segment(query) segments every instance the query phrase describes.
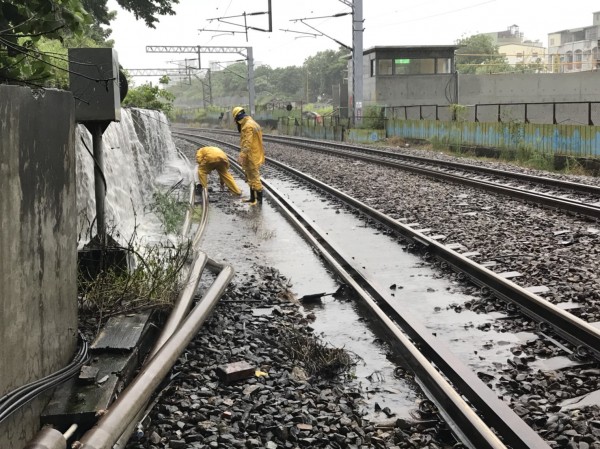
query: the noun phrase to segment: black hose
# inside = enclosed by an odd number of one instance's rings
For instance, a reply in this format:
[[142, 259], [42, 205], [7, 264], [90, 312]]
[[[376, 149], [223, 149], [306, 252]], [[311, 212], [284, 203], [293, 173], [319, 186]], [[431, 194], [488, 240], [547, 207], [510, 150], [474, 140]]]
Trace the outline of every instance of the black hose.
[[10, 415], [42, 393], [50, 389], [59, 385], [77, 374], [88, 359], [88, 341], [80, 334], [81, 343], [79, 349], [72, 362], [65, 367], [43, 378], [18, 388], [0, 398], [0, 423], [7, 419]]

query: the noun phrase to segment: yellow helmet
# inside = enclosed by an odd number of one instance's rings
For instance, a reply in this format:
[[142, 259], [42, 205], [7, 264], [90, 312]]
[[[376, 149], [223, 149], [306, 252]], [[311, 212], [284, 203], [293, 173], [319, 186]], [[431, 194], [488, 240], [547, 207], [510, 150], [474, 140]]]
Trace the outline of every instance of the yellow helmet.
[[232, 115], [235, 121], [235, 117], [241, 112], [244, 111], [244, 108], [239, 106], [235, 107], [234, 107], [232, 111]]

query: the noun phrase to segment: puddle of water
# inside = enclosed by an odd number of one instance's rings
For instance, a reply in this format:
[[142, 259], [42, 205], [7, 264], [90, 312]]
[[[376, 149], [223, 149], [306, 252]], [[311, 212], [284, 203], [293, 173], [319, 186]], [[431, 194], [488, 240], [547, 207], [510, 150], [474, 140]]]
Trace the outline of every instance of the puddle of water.
[[[494, 372], [494, 367], [512, 357], [511, 348], [520, 342], [519, 337], [477, 328], [494, 321], [493, 317], [468, 311], [458, 313], [448, 306], [454, 303], [459, 304], [474, 300], [471, 296], [456, 292], [458, 285], [447, 279], [438, 278], [439, 274], [418, 257], [403, 250], [396, 240], [374, 229], [368, 227], [353, 214], [308, 190], [299, 188], [285, 180], [274, 179], [270, 182], [285, 196], [289, 196], [307, 216], [314, 220], [313, 224], [322, 230], [337, 248], [344, 248], [343, 254], [349, 257], [355, 268], [374, 284], [378, 285], [388, 300], [400, 309], [405, 309], [411, 316], [419, 318], [423, 325], [444, 342], [457, 357], [476, 371]], [[503, 345], [493, 343], [499, 339], [510, 344]]]
[[[250, 271], [254, 264], [276, 267], [292, 284], [291, 289], [297, 297], [324, 292], [335, 292], [339, 286], [321, 260], [290, 225], [267, 201], [260, 207], [238, 204], [240, 214], [227, 213], [217, 205], [222, 201], [240, 202], [219, 192], [211, 194], [217, 201], [211, 205], [204, 241], [201, 244], [202, 250], [218, 261], [232, 264], [236, 272]], [[343, 347], [358, 356], [359, 360], [355, 370], [356, 379], [369, 394], [369, 400], [365, 408], [375, 420], [386, 420], [384, 413], [374, 413], [375, 402], [382, 408], [388, 407], [400, 417], [410, 419], [409, 410], [414, 409], [417, 396], [414, 385], [404, 380], [394, 378], [395, 364], [387, 358], [387, 351], [370, 322], [362, 319], [353, 303], [325, 296], [320, 303], [303, 306], [305, 313], [312, 312], [318, 317], [311, 325], [324, 341], [336, 347]], [[268, 314], [266, 307], [254, 312], [260, 314]], [[217, 195], [224, 195], [225, 200], [217, 199]]]

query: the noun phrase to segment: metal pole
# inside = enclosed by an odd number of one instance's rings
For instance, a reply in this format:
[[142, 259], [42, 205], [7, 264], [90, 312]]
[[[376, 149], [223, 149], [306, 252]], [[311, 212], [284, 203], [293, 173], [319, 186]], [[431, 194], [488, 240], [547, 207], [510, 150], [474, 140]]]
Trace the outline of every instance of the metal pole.
[[41, 430], [32, 441], [30, 441], [24, 449], [67, 449], [67, 440], [63, 434], [57, 430], [50, 427], [46, 427]]
[[363, 0], [353, 0], [352, 26], [353, 30], [353, 47], [352, 51], [353, 69], [353, 81], [352, 85], [353, 95], [353, 116], [358, 117], [362, 116], [363, 102]]
[[103, 170], [103, 154], [102, 143], [103, 128], [101, 123], [95, 123], [91, 125], [93, 144], [93, 153], [95, 162], [94, 171], [95, 189], [96, 211], [96, 218], [97, 234], [102, 245], [106, 242], [105, 206], [106, 187], [104, 183]]
[[217, 277], [202, 299], [195, 307], [174, 335], [170, 338], [147, 364], [136, 378], [121, 394], [108, 411], [91, 430], [84, 435], [79, 444], [80, 449], [110, 449], [120, 436], [127, 428], [129, 424], [149, 400], [152, 394], [175, 363], [185, 348], [195, 336], [220, 299], [233, 276], [234, 272], [232, 267], [226, 265]]
[[255, 109], [255, 92], [254, 75], [254, 71], [253, 52], [252, 47], [246, 47], [247, 54], [248, 68], [248, 81], [249, 103], [250, 115], [254, 115]]

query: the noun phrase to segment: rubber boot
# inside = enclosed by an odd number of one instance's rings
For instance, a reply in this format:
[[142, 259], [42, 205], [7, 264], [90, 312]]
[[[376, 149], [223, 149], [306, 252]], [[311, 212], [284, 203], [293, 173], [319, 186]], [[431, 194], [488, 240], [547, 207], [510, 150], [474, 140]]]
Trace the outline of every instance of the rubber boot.
[[258, 203], [261, 204], [262, 204], [263, 200], [263, 191], [261, 190], [256, 192], [256, 198]]
[[251, 204], [255, 204], [256, 203], [256, 199], [255, 192], [253, 189], [250, 189], [250, 198], [247, 200], [244, 201]]

